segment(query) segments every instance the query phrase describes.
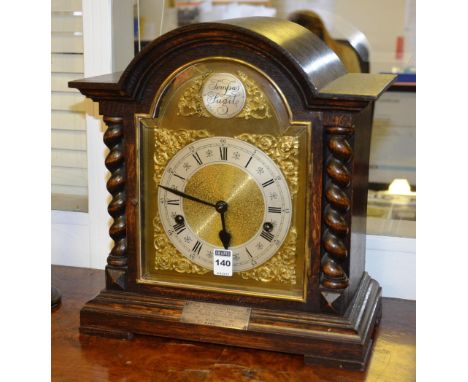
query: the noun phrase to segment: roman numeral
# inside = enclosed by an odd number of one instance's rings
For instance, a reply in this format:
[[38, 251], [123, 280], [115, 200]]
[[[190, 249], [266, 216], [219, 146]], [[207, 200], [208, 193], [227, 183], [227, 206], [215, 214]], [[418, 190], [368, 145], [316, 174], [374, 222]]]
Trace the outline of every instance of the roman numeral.
[[247, 168], [253, 157], [254, 156], [251, 156], [245, 166], [245, 168]]
[[268, 212], [271, 213], [281, 213], [281, 207], [268, 207]]
[[167, 204], [170, 205], [178, 205], [180, 204], [180, 200], [167, 200]]
[[227, 152], [228, 148], [226, 147], [219, 147], [220, 152], [220, 156], [221, 160], [227, 160]]
[[178, 223], [173, 226], [174, 231], [179, 235], [180, 233], [184, 231], [186, 227], [185, 226], [185, 222], [180, 222], [182, 223]]
[[194, 153], [196, 154], [192, 154], [194, 158], [199, 165], [202, 165], [203, 163], [198, 153]]
[[270, 242], [273, 240], [274, 236], [273, 234], [264, 230], [263, 230], [260, 236], [264, 238], [266, 240]]
[[185, 178], [179, 175], [174, 173], [173, 175], [179, 178], [180, 178], [180, 179], [185, 181]]
[[252, 266], [255, 266], [257, 263], [253, 258], [252, 254], [250, 252], [246, 247], [245, 249], [247, 253], [250, 257], [251, 258], [251, 262]]
[[201, 254], [200, 253], [202, 247], [202, 243], [199, 241], [197, 241], [192, 249], [192, 252], [197, 254]]
[[263, 183], [262, 184], [262, 185], [264, 188], [274, 183], [274, 181], [275, 180], [271, 179]]

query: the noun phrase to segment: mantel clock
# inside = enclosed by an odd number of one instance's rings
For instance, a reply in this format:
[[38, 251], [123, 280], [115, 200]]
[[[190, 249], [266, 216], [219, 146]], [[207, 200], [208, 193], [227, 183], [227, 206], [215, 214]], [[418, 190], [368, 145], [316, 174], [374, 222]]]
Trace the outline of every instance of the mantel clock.
[[303, 354], [306, 362], [361, 369], [366, 366], [373, 340], [373, 330], [381, 315], [381, 287], [364, 272], [366, 207], [369, 147], [374, 100], [392, 83], [392, 75], [347, 74], [339, 58], [308, 30], [288, 21], [271, 18], [251, 18], [186, 26], [163, 35], [140, 52], [123, 72], [69, 83], [98, 104], [108, 128], [103, 138], [110, 151], [105, 162], [111, 174], [107, 187], [112, 196], [108, 210], [114, 220], [109, 233], [115, 243], [107, 259], [106, 288], [81, 310], [80, 332], [129, 338], [135, 333]]

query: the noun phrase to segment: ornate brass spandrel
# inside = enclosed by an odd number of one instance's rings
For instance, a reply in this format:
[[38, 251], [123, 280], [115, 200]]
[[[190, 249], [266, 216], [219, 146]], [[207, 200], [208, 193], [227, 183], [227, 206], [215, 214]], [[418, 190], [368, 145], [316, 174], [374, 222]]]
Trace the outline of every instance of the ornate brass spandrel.
[[194, 83], [190, 87], [184, 91], [183, 95], [180, 98], [178, 104], [178, 115], [185, 116], [193, 116], [204, 117], [208, 118], [212, 116], [204, 107], [202, 98], [201, 93], [201, 89], [203, 85], [204, 81], [212, 72], [209, 71], [194, 79]]
[[299, 140], [297, 136], [275, 136], [267, 134], [250, 134], [246, 133], [236, 136], [235, 138], [245, 141], [254, 145], [266, 153], [271, 158], [272, 158], [282, 171], [288, 183], [289, 188], [292, 198], [296, 196], [298, 189], [299, 163], [298, 157], [299, 153]]
[[[266, 153], [280, 168], [287, 181], [292, 199], [297, 195], [299, 166], [298, 158], [299, 148], [299, 139], [295, 136], [276, 136], [264, 134], [251, 134], [245, 133], [234, 137], [236, 138], [245, 141], [254, 145]], [[239, 273], [243, 279], [252, 279], [266, 283], [271, 282], [278, 282], [283, 284], [296, 285], [296, 249], [297, 233], [295, 228], [292, 226], [285, 242], [277, 253], [264, 264], [251, 270]]]
[[[153, 158], [154, 162], [154, 172], [153, 181], [158, 185], [166, 167], [168, 161], [181, 149], [187, 145], [199, 139], [211, 136], [206, 130], [180, 130], [176, 131], [160, 128], [155, 128], [154, 133], [155, 149]], [[153, 240], [155, 252], [154, 269], [158, 270], [175, 271], [179, 273], [198, 274], [205, 274], [210, 271], [191, 262], [179, 253], [175, 247], [170, 241], [165, 233], [159, 218], [159, 214], [155, 214], [153, 221]]]
[[177, 130], [177, 131], [161, 128], [155, 128], [154, 131], [155, 149], [153, 158], [154, 162], [154, 176], [153, 178], [157, 186], [168, 162], [178, 151], [187, 145], [199, 139], [206, 138], [211, 136], [207, 130]]
[[[265, 134], [253, 134], [245, 133], [234, 137], [254, 145], [270, 156], [280, 168], [288, 183], [292, 199], [297, 194], [298, 184], [298, 172], [299, 163], [298, 159], [299, 145], [298, 136], [276, 136]], [[238, 273], [244, 279], [249, 279], [265, 283], [275, 282], [281, 284], [296, 285], [296, 253], [297, 233], [295, 227], [291, 227], [286, 240], [276, 254], [264, 264], [252, 270]], [[212, 136], [207, 130], [175, 130], [160, 128], [154, 128], [155, 145], [154, 162], [154, 174], [153, 179], [157, 186], [168, 162], [179, 150], [196, 140]], [[155, 252], [154, 270], [175, 271], [179, 273], [203, 275], [211, 271], [189, 261], [188, 259], [181, 255], [170, 241], [165, 233], [157, 213], [153, 220], [153, 240]]]
[[252, 279], [266, 283], [271, 282], [277, 282], [285, 284], [296, 285], [296, 248], [297, 234], [296, 229], [292, 227], [285, 242], [277, 253], [269, 260], [265, 264], [248, 271], [240, 272], [241, 277], [244, 279]]
[[242, 118], [247, 119], [251, 118], [258, 119], [267, 119], [272, 117], [269, 106], [264, 93], [256, 84], [253, 80], [248, 77], [244, 72], [238, 71], [237, 73], [243, 82], [246, 89], [247, 95], [247, 100], [245, 105], [243, 109], [235, 118]]
[[[272, 117], [269, 104], [264, 93], [254, 81], [241, 71], [237, 71], [237, 74], [241, 79], [247, 94], [246, 102], [241, 112], [233, 118], [254, 119], [268, 119]], [[208, 71], [199, 76], [194, 79], [193, 84], [184, 91], [178, 102], [178, 114], [185, 117], [192, 116], [211, 118], [212, 116], [206, 109], [203, 103], [202, 94], [202, 88], [205, 81], [212, 72]]]

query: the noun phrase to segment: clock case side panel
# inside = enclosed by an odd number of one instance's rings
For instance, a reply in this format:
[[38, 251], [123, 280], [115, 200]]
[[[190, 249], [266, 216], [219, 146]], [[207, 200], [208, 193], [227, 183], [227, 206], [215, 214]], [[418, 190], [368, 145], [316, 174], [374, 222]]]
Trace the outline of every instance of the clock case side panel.
[[313, 100], [312, 109], [323, 111], [323, 143], [324, 147], [323, 182], [323, 198], [321, 266], [321, 310], [326, 313], [342, 314], [351, 304], [365, 277], [366, 227], [370, 140], [375, 100], [395, 81], [395, 75], [349, 73], [326, 85]]
[[370, 147], [374, 102], [368, 102], [365, 107], [352, 113], [330, 112], [324, 114], [324, 156], [323, 203], [321, 277], [320, 285], [322, 308], [324, 312], [343, 314], [354, 296], [365, 273], [367, 201]]
[[353, 145], [354, 149], [353, 172], [353, 182], [352, 186], [353, 192], [351, 226], [351, 232], [350, 255], [352, 259], [349, 265], [349, 276], [350, 280], [349, 289], [349, 294], [354, 295], [365, 272], [367, 212], [369, 171], [370, 144], [372, 129], [374, 109], [375, 102], [371, 102], [362, 112], [354, 116], [354, 121], [355, 131]]

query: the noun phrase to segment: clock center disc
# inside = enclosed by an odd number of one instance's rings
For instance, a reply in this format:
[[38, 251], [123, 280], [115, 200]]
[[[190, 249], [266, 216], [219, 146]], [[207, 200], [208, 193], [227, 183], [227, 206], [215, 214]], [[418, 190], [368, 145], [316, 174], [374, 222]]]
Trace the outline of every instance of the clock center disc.
[[[211, 201], [215, 203], [222, 200], [228, 204], [228, 208], [225, 213], [226, 229], [231, 235], [231, 247], [235, 247], [247, 242], [255, 235], [263, 223], [265, 210], [262, 192], [253, 177], [243, 170], [235, 166], [227, 164], [211, 164], [202, 168], [192, 175], [188, 181], [184, 191], [188, 194], [203, 200]], [[219, 238], [219, 232], [222, 228], [220, 214], [212, 207], [189, 200], [183, 200], [183, 210], [188, 224], [194, 233], [213, 246], [222, 248], [222, 244]]]

